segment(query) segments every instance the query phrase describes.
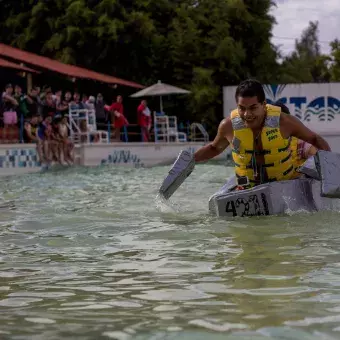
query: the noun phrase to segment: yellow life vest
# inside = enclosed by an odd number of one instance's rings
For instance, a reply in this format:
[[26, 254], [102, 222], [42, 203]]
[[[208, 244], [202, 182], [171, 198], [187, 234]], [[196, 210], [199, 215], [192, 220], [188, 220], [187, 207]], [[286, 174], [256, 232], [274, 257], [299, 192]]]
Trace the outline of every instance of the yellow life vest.
[[[287, 139], [283, 138], [280, 131], [280, 120], [281, 108], [268, 104], [266, 105], [267, 115], [260, 135], [262, 144], [262, 149], [256, 149], [254, 142], [254, 135], [251, 129], [246, 127], [236, 108], [231, 113], [231, 118], [234, 136], [232, 143], [232, 155], [235, 165], [236, 176], [239, 177], [247, 176], [251, 186], [267, 182], [289, 180], [300, 176], [296, 171], [295, 161], [292, 156], [291, 145], [291, 138]], [[264, 159], [264, 164], [257, 164], [256, 156], [263, 155]], [[259, 180], [256, 178], [258, 173]], [[297, 150], [297, 141], [295, 148]]]

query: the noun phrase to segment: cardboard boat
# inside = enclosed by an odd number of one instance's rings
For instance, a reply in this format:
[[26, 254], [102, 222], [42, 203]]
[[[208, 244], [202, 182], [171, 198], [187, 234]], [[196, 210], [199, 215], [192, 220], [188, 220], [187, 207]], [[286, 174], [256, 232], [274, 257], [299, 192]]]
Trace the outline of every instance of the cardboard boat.
[[[301, 174], [300, 178], [292, 180], [266, 183], [256, 186], [250, 189], [236, 191], [237, 184], [235, 176], [231, 177], [222, 188], [210, 197], [208, 206], [211, 213], [219, 217], [233, 217], [266, 216], [284, 214], [288, 212], [306, 211], [309, 212], [327, 210], [340, 210], [340, 154], [326, 151], [318, 151], [316, 155], [307, 160], [298, 170]], [[192, 154], [188, 150], [183, 150], [180, 154], [170, 170], [168, 175], [164, 180], [159, 190], [159, 194], [166, 199], [170, 198], [184, 181], [192, 172], [195, 166], [195, 162]]]

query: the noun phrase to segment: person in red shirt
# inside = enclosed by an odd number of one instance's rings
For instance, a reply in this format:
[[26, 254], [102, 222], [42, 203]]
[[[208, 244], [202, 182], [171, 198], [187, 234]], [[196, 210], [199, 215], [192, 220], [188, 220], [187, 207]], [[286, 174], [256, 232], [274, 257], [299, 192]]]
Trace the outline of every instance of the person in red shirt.
[[138, 123], [141, 129], [142, 137], [143, 142], [147, 142], [150, 140], [150, 136], [151, 122], [152, 121], [151, 117], [151, 113], [147, 105], [147, 104], [146, 100], [142, 100], [140, 104], [137, 109]]
[[119, 141], [120, 141], [120, 130], [123, 126], [127, 126], [129, 123], [125, 117], [124, 114], [124, 108], [122, 102], [122, 96], [118, 94], [116, 101], [116, 102], [112, 103], [111, 106], [104, 106], [104, 107], [108, 112], [109, 110], [109, 118], [112, 129], [112, 135], [114, 140]]

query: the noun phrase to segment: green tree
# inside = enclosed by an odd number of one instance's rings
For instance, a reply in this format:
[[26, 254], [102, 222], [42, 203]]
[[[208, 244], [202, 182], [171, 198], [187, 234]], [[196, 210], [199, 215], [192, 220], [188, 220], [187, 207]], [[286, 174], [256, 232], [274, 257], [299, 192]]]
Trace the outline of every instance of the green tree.
[[190, 103], [190, 111], [192, 115], [190, 119], [196, 121], [199, 115], [201, 121], [208, 127], [207, 131], [210, 135], [216, 133], [216, 128], [218, 127], [219, 123], [223, 116], [222, 112], [216, 112], [216, 108], [221, 107], [222, 103], [220, 97], [221, 92], [220, 87], [215, 84], [213, 80], [212, 75], [214, 71], [210, 69], [198, 68], [194, 68], [193, 73], [193, 80], [190, 89], [192, 92]]
[[310, 22], [308, 27], [303, 32], [300, 39], [295, 42], [295, 51], [283, 60], [281, 71], [281, 82], [286, 83], [297, 83], [304, 82], [302, 83], [319, 82], [328, 82], [330, 79], [329, 66], [330, 56], [323, 55], [320, 50], [320, 44], [318, 38], [318, 22]]
[[331, 49], [331, 56], [330, 54], [331, 63], [330, 67], [331, 81], [339, 82], [340, 80], [340, 41], [337, 39], [330, 43]]

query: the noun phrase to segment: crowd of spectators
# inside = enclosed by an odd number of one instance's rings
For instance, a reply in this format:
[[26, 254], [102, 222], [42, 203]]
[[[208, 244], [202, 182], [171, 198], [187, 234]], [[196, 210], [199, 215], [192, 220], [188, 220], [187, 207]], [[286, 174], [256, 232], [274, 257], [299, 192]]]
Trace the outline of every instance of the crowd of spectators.
[[[120, 141], [121, 127], [129, 125], [124, 113], [123, 98], [119, 95], [111, 105], [106, 104], [102, 94], [98, 93], [96, 97], [74, 92], [58, 90], [53, 92], [50, 86], [39, 87], [35, 86], [25, 95], [20, 85], [7, 84], [1, 96], [0, 107], [0, 143], [36, 143], [40, 161], [48, 163], [52, 162], [67, 163], [73, 162], [72, 151], [73, 145], [69, 138], [68, 122], [69, 110], [94, 110], [96, 119], [96, 125], [99, 129], [106, 130], [109, 124], [111, 128], [111, 141]], [[151, 114], [144, 99], [137, 108], [137, 118], [142, 134], [143, 141], [150, 141]], [[85, 123], [80, 126], [81, 132], [86, 132], [88, 128]]]

